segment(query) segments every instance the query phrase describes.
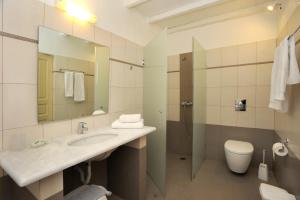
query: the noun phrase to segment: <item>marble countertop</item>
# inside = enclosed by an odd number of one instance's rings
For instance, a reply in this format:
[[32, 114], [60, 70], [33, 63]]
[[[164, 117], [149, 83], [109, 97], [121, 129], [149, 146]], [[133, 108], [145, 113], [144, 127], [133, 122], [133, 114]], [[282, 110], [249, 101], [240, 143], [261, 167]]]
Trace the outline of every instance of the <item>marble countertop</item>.
[[[9, 176], [21, 187], [26, 186], [49, 176], [64, 170], [65, 169], [109, 151], [134, 140], [144, 136], [156, 130], [156, 127], [145, 127], [142, 129], [117, 129], [105, 128], [93, 130], [83, 135], [71, 135], [58, 138], [51, 140], [47, 145], [36, 148], [30, 148], [19, 151], [6, 151], [0, 153], [0, 165]], [[108, 134], [106, 133], [116, 134], [118, 135], [102, 143], [80, 146], [70, 146], [69, 143], [80, 138], [101, 134]]]

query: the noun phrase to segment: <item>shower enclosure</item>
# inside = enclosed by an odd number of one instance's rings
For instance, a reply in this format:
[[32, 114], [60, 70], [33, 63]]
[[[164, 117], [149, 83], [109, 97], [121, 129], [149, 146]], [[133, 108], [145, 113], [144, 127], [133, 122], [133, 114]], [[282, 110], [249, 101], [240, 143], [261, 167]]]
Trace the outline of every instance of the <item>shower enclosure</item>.
[[[206, 108], [205, 101], [205, 82], [205, 52], [199, 43], [193, 39], [193, 52], [182, 54], [178, 56], [179, 68], [176, 70], [168, 70], [167, 43], [167, 33], [165, 30], [157, 36], [145, 47], [144, 54], [145, 61], [144, 72], [144, 114], [145, 124], [149, 126], [155, 126], [157, 129], [155, 133], [151, 134], [147, 137], [147, 174], [164, 195], [166, 187], [167, 145], [168, 151], [172, 150], [185, 155], [189, 156], [191, 161], [189, 170], [192, 178], [196, 176], [204, 157], [205, 143], [205, 112]], [[174, 105], [168, 101], [167, 96], [170, 98], [170, 94], [169, 87], [171, 86], [174, 95], [171, 95], [172, 99], [178, 98], [178, 100], [173, 101]], [[177, 81], [178, 88], [172, 86]], [[168, 136], [174, 133], [174, 138]], [[167, 120], [167, 112], [169, 118], [172, 120]], [[171, 113], [175, 114], [171, 117]]]

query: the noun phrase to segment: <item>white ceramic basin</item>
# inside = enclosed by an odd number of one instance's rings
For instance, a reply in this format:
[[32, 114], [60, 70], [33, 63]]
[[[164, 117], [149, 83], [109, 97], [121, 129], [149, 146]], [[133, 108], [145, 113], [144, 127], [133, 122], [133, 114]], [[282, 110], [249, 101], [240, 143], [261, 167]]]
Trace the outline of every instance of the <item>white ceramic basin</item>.
[[69, 146], [81, 146], [97, 144], [105, 142], [119, 135], [115, 134], [97, 134], [99, 135], [95, 135], [89, 136], [74, 140], [68, 143]]

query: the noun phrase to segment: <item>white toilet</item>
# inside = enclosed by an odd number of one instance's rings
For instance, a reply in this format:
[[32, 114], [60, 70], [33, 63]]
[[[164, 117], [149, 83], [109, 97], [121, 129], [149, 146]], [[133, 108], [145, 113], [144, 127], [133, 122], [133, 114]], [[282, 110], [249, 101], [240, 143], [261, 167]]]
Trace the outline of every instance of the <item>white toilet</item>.
[[291, 194], [289, 194], [286, 190], [270, 185], [263, 183], [261, 183], [259, 189], [262, 200], [296, 200], [295, 196]]
[[251, 161], [254, 149], [253, 145], [251, 143], [247, 142], [240, 141], [234, 140], [227, 140], [224, 145], [225, 154], [228, 166], [230, 170], [236, 173], [245, 173], [247, 170]]

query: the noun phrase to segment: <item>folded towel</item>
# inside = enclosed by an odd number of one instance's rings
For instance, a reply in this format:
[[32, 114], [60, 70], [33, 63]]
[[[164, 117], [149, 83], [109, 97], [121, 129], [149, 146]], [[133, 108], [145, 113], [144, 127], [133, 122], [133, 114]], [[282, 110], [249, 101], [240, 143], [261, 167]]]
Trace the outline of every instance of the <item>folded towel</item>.
[[292, 84], [296, 84], [300, 83], [300, 76], [299, 69], [297, 61], [296, 53], [295, 42], [295, 37], [293, 36], [291, 36], [289, 40], [289, 73], [287, 81], [287, 84], [292, 85]]
[[141, 114], [123, 114], [119, 117], [119, 121], [122, 123], [132, 123], [139, 122], [142, 118], [141, 119]]
[[84, 77], [84, 73], [76, 72], [74, 74], [74, 101], [76, 102], [80, 102], [85, 101], [85, 92]]
[[142, 118], [139, 122], [131, 123], [123, 123], [118, 120], [114, 121], [112, 124], [112, 128], [115, 129], [140, 129], [144, 128], [144, 121]]
[[280, 44], [276, 49], [273, 67], [272, 68], [271, 87], [270, 100], [269, 107], [275, 110], [282, 112], [287, 112], [288, 104], [288, 100], [285, 95], [288, 76], [289, 70], [289, 42], [287, 36]]
[[64, 82], [65, 86], [64, 84], [65, 90], [65, 97], [73, 97], [73, 91], [74, 77], [74, 73], [69, 71], [65, 71], [64, 74]]

